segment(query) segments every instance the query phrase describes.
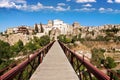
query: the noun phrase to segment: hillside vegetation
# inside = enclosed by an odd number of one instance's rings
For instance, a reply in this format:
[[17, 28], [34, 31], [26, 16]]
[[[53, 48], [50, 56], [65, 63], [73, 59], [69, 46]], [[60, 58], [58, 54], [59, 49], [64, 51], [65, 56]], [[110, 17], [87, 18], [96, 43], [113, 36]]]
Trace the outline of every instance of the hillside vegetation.
[[21, 56], [25, 56], [30, 54], [34, 51], [41, 48], [46, 45], [50, 42], [50, 37], [46, 35], [43, 36], [39, 38], [37, 37], [35, 37], [29, 42], [25, 45], [22, 44], [24, 43], [20, 40], [16, 43], [15, 44], [10, 46], [10, 44], [1, 40], [0, 41], [0, 69], [2, 69], [15, 62], [16, 63], [17, 62], [18, 63], [21, 61], [19, 60], [17, 61], [13, 59], [16, 57]]

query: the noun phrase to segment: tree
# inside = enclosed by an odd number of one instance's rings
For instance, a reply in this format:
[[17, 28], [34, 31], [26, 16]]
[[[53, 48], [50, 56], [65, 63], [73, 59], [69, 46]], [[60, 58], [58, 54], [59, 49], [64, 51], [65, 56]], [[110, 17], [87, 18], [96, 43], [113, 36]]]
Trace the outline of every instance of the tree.
[[50, 37], [47, 35], [42, 36], [40, 37], [40, 41], [39, 42], [40, 46], [44, 46], [48, 44], [50, 41]]
[[66, 37], [66, 35], [59, 35], [58, 37], [59, 41], [60, 41], [64, 43], [71, 43], [72, 41], [73, 40], [69, 37]]
[[113, 58], [109, 57], [107, 57], [104, 64], [105, 67], [110, 69], [116, 67], [116, 64]]
[[22, 41], [20, 39], [17, 43], [20, 51], [21, 50], [22, 50], [24, 46]]
[[104, 59], [104, 55], [102, 54], [106, 51], [104, 50], [100, 48], [100, 49], [95, 48], [91, 50], [92, 54], [92, 60], [91, 58], [92, 63], [98, 67], [101, 67], [102, 62]]
[[63, 42], [64, 44], [65, 42], [65, 35], [59, 35], [58, 37], [59, 41]]
[[33, 43], [39, 43], [40, 39], [37, 37], [35, 35], [33, 41], [32, 39]]
[[51, 34], [51, 29], [48, 34], [49, 34], [50, 37]]
[[31, 40], [30, 42], [26, 43], [26, 44], [23, 50], [25, 51], [23, 52], [28, 52], [36, 50], [38, 48], [36, 44], [34, 42], [33, 44]]
[[0, 60], [1, 58], [8, 59], [9, 59], [10, 55], [9, 52], [10, 48], [10, 44], [1, 40], [0, 41]]
[[41, 32], [42, 34], [44, 31], [42, 24], [40, 22]]
[[105, 30], [107, 32], [109, 32], [118, 33], [116, 32], [120, 31], [120, 29], [116, 28], [115, 29], [115, 25], [113, 28]]
[[0, 69], [2, 69], [10, 64], [12, 61], [8, 59], [13, 55], [10, 53], [10, 44], [1, 40], [0, 41]]
[[104, 36], [100, 35], [99, 34], [96, 38], [96, 40], [101, 41], [105, 41], [105, 40]]
[[0, 35], [3, 35], [3, 32], [0, 32]]
[[65, 43], [71, 43], [72, 41], [72, 39], [68, 37], [65, 37]]
[[35, 23], [35, 32], [38, 33], [39, 32], [38, 27], [37, 23], [36, 25]]
[[71, 43], [72, 42], [73, 43], [78, 40], [77, 37], [78, 36], [73, 36], [72, 39]]
[[11, 52], [15, 53], [19, 53], [24, 47], [23, 42], [20, 40], [12, 46], [11, 47]]

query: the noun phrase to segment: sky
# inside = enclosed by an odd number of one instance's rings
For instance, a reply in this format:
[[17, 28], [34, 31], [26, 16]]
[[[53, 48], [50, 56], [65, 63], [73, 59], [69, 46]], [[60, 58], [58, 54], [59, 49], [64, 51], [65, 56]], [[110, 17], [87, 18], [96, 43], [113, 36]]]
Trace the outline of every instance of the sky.
[[38, 23], [47, 24], [48, 20], [52, 20], [57, 19], [63, 20], [66, 23], [71, 24], [74, 22], [78, 22], [81, 24], [79, 25], [88, 26], [99, 26], [107, 24], [120, 24], [120, 0], [0, 0], [0, 32], [4, 31], [8, 28], [11, 28], [23, 25], [29, 26], [33, 27], [33, 26], [35, 23], [40, 24]]

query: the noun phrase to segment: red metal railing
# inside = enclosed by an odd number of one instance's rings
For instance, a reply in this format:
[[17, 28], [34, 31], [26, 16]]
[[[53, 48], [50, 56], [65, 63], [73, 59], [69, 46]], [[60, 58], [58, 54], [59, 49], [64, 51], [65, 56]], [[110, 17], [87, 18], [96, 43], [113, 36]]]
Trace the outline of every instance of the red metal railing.
[[89, 62], [88, 61], [83, 58], [85, 57], [82, 57], [78, 54], [71, 50], [67, 47], [61, 42], [59, 41], [60, 44], [65, 53], [68, 58], [68, 59], [73, 67], [80, 80], [110, 80], [110, 77], [109, 76], [105, 74], [94, 66]]
[[15, 63], [13, 63], [3, 69], [1, 70], [0, 71], [0, 75], [1, 75], [10, 69], [16, 66], [18, 64]]
[[29, 78], [30, 78], [32, 74], [40, 63], [42, 62], [43, 58], [46, 54], [54, 42], [54, 41], [50, 43], [41, 49], [36, 51], [34, 54], [29, 55], [29, 57], [18, 65], [13, 68], [1, 76], [0, 75], [0, 80], [29, 80]]

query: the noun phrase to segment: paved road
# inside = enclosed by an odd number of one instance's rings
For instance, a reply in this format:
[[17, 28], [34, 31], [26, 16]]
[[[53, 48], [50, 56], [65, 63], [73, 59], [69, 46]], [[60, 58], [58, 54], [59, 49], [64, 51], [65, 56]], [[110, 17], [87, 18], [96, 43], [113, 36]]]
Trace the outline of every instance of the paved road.
[[40, 64], [30, 79], [31, 80], [79, 80], [76, 74], [68, 60], [65, 55], [62, 49], [57, 41], [56, 41], [51, 48], [41, 64]]

